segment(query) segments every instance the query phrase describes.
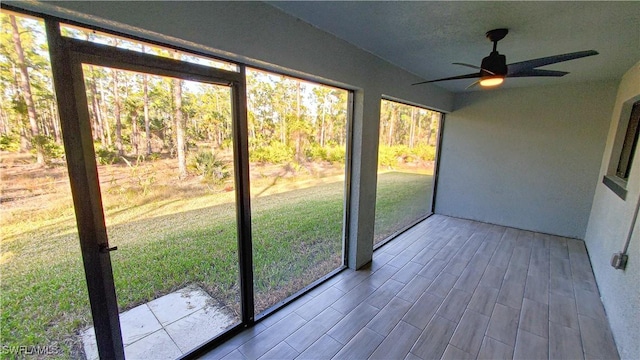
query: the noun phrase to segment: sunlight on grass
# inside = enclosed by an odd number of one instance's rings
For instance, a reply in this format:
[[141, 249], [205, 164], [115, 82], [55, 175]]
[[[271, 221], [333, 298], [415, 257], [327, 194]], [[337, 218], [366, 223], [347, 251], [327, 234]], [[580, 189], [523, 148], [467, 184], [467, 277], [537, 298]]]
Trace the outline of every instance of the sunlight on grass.
[[387, 172], [378, 175], [374, 237], [374, 243], [377, 244], [396, 232], [402, 229], [431, 212], [432, 180], [433, 176], [430, 174], [421, 174], [402, 172]]

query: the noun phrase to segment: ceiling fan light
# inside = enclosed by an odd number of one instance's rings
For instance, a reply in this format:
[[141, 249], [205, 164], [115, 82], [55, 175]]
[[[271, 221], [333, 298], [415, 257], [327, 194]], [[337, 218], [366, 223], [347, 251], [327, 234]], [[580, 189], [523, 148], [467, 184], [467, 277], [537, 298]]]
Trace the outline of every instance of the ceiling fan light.
[[480, 85], [484, 87], [492, 87], [497, 86], [503, 83], [504, 79], [504, 77], [500, 76], [493, 76], [491, 77], [487, 77], [480, 80]]

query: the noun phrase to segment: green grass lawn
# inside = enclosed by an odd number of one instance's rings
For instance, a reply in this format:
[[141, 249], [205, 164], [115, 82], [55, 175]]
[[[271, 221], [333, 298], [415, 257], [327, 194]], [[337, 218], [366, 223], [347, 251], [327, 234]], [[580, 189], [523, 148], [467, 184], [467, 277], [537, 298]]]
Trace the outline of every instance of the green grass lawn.
[[[135, 207], [125, 207], [105, 202], [110, 243], [120, 249], [111, 254], [119, 304], [123, 311], [189, 284], [198, 284], [227, 307], [230, 313], [237, 313], [239, 297], [237, 261], [237, 242], [234, 205], [230, 202], [233, 192], [206, 197], [165, 200], [151, 193], [148, 200]], [[54, 345], [63, 350], [62, 358], [72, 357], [79, 347], [76, 333], [92, 324], [73, 211], [68, 204], [49, 210], [38, 217], [10, 223], [2, 228], [1, 293], [1, 344], [9, 346], [32, 345]], [[298, 290], [341, 264], [343, 201], [343, 182], [334, 182], [253, 199], [252, 217], [256, 308], [262, 310]], [[394, 223], [405, 219], [403, 212], [421, 210], [416, 201], [425, 190], [424, 184], [431, 176], [402, 173], [380, 174], [376, 218], [376, 234], [394, 232]]]
[[378, 175], [378, 182], [376, 198], [376, 204], [374, 238], [374, 243], [376, 244], [431, 212], [432, 180], [432, 175], [401, 172], [390, 172]]

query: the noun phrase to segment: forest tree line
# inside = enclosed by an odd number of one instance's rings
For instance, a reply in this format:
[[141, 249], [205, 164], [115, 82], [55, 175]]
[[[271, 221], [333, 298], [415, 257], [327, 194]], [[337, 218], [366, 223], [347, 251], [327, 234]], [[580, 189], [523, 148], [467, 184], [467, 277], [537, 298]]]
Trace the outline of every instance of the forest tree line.
[[[231, 92], [229, 88], [90, 65], [83, 65], [89, 112], [97, 159], [102, 163], [112, 163], [128, 157], [137, 159], [163, 155], [177, 158], [179, 177], [187, 177], [187, 159], [207, 152], [209, 161], [229, 161], [232, 138]], [[251, 161], [277, 163], [317, 161], [344, 162], [347, 135], [348, 91], [316, 84], [252, 69], [247, 71], [248, 131]], [[2, 97], [0, 108], [0, 150], [35, 152], [38, 165], [63, 157], [61, 133], [43, 22], [1, 13], [2, 31], [0, 35], [0, 90]], [[381, 164], [384, 158], [382, 151], [389, 152], [386, 163], [412, 157], [430, 161], [436, 140], [439, 113], [384, 100], [381, 107], [380, 128]], [[188, 55], [92, 33], [63, 29], [64, 35], [184, 60]]]

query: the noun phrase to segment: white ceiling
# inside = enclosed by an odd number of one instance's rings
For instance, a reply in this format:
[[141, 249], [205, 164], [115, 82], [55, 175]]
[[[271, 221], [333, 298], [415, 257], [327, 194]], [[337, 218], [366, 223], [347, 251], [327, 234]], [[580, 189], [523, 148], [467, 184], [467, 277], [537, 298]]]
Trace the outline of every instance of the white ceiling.
[[[283, 11], [427, 80], [472, 73], [473, 69], [450, 64], [454, 61], [480, 65], [481, 60], [491, 52], [492, 44], [485, 36], [486, 31], [496, 28], [508, 27], [509, 33], [498, 45], [498, 51], [507, 57], [507, 64], [535, 58], [584, 50], [597, 50], [598, 55], [547, 66], [543, 69], [560, 70], [571, 72], [561, 78], [509, 78], [502, 87], [516, 87], [619, 78], [640, 59], [640, 2], [486, 2], [448, 1], [444, 2], [414, 1], [405, 2], [393, 1], [374, 2], [362, 1], [331, 2], [327, 1], [268, 2]], [[455, 92], [463, 91], [473, 80], [454, 80], [435, 84]]]

